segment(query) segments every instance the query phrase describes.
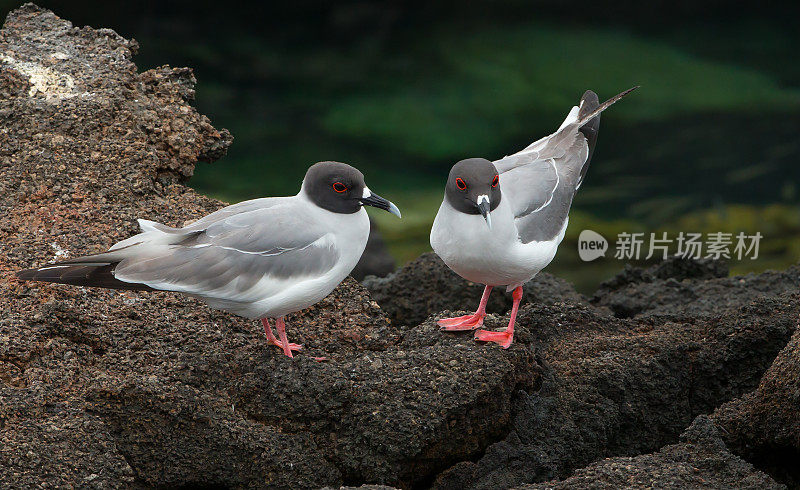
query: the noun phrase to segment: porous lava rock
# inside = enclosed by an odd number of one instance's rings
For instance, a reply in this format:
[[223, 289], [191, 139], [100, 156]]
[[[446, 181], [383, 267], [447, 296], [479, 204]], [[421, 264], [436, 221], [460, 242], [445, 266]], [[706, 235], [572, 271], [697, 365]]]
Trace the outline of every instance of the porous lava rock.
[[[396, 325], [416, 325], [424, 321], [430, 314], [444, 310], [473, 310], [477, 307], [484, 289], [483, 285], [470, 282], [462, 278], [446, 266], [442, 260], [433, 252], [428, 252], [384, 278], [368, 278], [363, 282], [373, 297]], [[541, 273], [523, 287], [523, 304], [534, 302], [550, 304], [560, 302], [579, 303], [588, 301], [575, 291], [571, 284], [547, 273]], [[505, 313], [510, 310], [512, 301], [511, 294], [505, 292], [505, 288], [495, 288], [490, 296], [487, 306], [488, 313]]]
[[797, 332], [768, 369], [756, 390], [718, 408], [713, 415], [713, 419], [722, 429], [723, 438], [733, 451], [793, 488], [800, 486], [800, 469], [797, 463], [800, 459], [800, 332]]
[[618, 275], [602, 284], [591, 300], [593, 304], [609, 308], [618, 317], [625, 318], [641, 315], [714, 315], [762, 297], [769, 297], [800, 289], [800, 267], [794, 265], [785, 271], [768, 271], [764, 273], [730, 277], [725, 262], [706, 259], [695, 260], [690, 258], [672, 257], [665, 261], [647, 268], [628, 266]]
[[717, 427], [705, 416], [699, 416], [681, 436], [679, 443], [666, 446], [658, 452], [634, 457], [621, 457], [605, 459], [578, 470], [566, 480], [519, 486], [518, 490], [593, 488], [597, 489], [642, 488], [677, 489], [697, 488], [708, 489], [732, 488], [757, 490], [764, 489], [781, 489], [785, 487], [737, 456], [730, 453], [721, 438]]
[[651, 453], [674, 441], [696, 416], [710, 412], [719, 405], [752, 390], [797, 326], [800, 310], [799, 296], [795, 294], [764, 298], [728, 311], [722, 315], [677, 321], [661, 317], [621, 319], [599, 314], [591, 307], [579, 305], [563, 307], [528, 305], [520, 310], [518, 341], [535, 345], [542, 378], [536, 392], [527, 392], [516, 399], [512, 429], [503, 441], [493, 444], [479, 460], [462, 462], [441, 474], [436, 481], [436, 488], [508, 488], [523, 484], [568, 477], [574, 470], [606, 457]]

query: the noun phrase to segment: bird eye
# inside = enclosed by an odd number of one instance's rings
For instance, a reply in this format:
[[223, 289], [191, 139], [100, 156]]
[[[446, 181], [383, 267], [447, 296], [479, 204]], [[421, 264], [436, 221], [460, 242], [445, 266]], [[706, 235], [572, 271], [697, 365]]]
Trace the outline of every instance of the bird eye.
[[347, 186], [340, 182], [335, 182], [337, 183], [332, 184], [333, 189], [338, 193], [343, 193], [347, 191]]
[[499, 175], [495, 175], [492, 181], [491, 186], [496, 188], [499, 183]]
[[456, 185], [458, 188], [459, 189], [463, 191], [467, 189], [467, 186], [463, 179], [461, 179], [460, 177], [456, 179]]

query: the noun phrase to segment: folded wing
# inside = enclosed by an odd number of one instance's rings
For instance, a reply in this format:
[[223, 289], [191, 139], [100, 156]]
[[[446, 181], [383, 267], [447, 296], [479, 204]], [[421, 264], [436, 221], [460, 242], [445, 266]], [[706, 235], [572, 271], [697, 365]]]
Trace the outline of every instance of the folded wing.
[[336, 265], [339, 255], [330, 236], [323, 230], [316, 227], [310, 216], [306, 216], [302, 207], [287, 205], [278, 205], [263, 209], [257, 209], [224, 217], [209, 223], [196, 223], [185, 228], [170, 244], [139, 245], [137, 250], [119, 262], [113, 274], [119, 281], [143, 284], [155, 289], [178, 291], [203, 297], [238, 302], [248, 302], [270, 296], [307, 277], [315, 277], [327, 273]]

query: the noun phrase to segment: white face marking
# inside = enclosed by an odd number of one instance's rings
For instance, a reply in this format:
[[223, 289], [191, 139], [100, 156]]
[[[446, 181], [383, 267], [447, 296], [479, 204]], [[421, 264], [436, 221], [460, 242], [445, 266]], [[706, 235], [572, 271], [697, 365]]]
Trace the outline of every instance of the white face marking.
[[368, 198], [372, 196], [372, 194], [368, 187], [365, 186], [363, 192], [362, 198], [364, 199]]
[[[485, 195], [479, 195], [477, 199], [477, 203], [479, 207], [484, 201], [487, 205], [490, 204], [490, 200], [488, 196], [488, 195], [483, 194]], [[489, 213], [487, 212], [485, 216], [485, 220], [487, 224], [487, 225], [491, 230], [491, 217]]]

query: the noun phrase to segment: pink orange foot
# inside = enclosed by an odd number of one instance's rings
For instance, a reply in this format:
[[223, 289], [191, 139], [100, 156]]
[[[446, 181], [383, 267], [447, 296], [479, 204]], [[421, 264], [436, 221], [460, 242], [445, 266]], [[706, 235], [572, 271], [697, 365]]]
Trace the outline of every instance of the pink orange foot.
[[462, 331], [473, 330], [482, 326], [486, 313], [486, 305], [493, 286], [485, 286], [478, 308], [474, 314], [442, 319], [437, 322], [441, 329], [445, 331]]
[[[298, 351], [302, 349], [304, 347], [300, 344], [292, 343], [288, 343], [288, 346], [289, 350], [294, 351]], [[266, 342], [270, 345], [273, 345], [278, 347], [282, 349], [284, 348], [284, 344], [279, 340], [269, 340]]]
[[267, 343], [278, 347], [282, 349], [284, 354], [288, 357], [293, 358], [292, 351], [297, 351], [302, 349], [302, 345], [288, 342], [286, 335], [284, 322], [282, 318], [277, 319], [277, 327], [281, 340], [275, 337], [267, 319], [261, 319], [267, 339]]
[[479, 330], [475, 332], [474, 339], [478, 341], [497, 343], [505, 349], [508, 349], [511, 345], [513, 341], [513, 332], [503, 331], [500, 332], [483, 330]]
[[473, 330], [482, 326], [485, 316], [477, 313], [476, 314], [464, 315], [465, 316], [441, 319], [437, 323], [443, 331], [460, 331]]

